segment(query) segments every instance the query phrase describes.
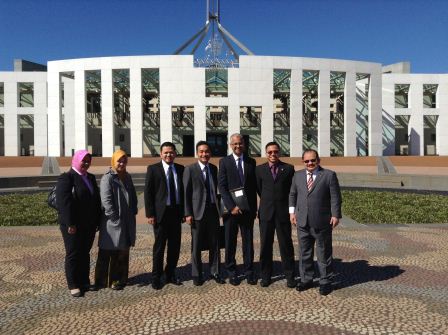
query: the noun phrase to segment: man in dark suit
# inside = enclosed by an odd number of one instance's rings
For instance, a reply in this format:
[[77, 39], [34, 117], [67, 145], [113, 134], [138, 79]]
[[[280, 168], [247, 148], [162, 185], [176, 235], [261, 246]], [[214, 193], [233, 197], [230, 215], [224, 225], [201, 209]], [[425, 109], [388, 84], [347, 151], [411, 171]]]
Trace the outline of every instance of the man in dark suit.
[[[162, 285], [161, 281], [162, 273], [165, 272], [165, 282], [180, 285], [179, 279], [175, 277], [175, 271], [179, 257], [181, 242], [181, 224], [183, 217], [184, 203], [183, 178], [184, 166], [174, 163], [176, 155], [175, 145], [170, 142], [164, 142], [160, 148], [160, 152], [161, 162], [148, 166], [147, 170], [144, 193], [146, 215], [148, 222], [154, 227], [155, 240], [153, 248], [153, 258], [152, 287], [155, 289], [161, 289]], [[164, 252], [167, 245], [167, 260], [165, 270], [163, 271]]]
[[313, 260], [314, 254], [314, 244], [316, 243], [317, 262], [320, 274], [319, 282], [320, 286], [319, 291], [320, 295], [328, 295], [332, 290], [331, 282], [333, 277], [332, 258], [332, 231], [338, 224], [341, 217], [341, 207], [342, 199], [336, 172], [320, 167], [320, 160], [317, 151], [309, 149], [304, 151], [302, 158], [305, 168], [296, 172], [293, 178], [289, 199], [289, 206], [290, 220], [293, 225], [297, 224], [300, 248], [300, 273], [301, 281], [297, 287], [297, 291], [305, 291], [313, 286], [314, 266]]
[[201, 250], [204, 243], [208, 245], [210, 268], [211, 276], [217, 283], [222, 284], [226, 282], [220, 277], [219, 270], [220, 260], [219, 237], [219, 220], [220, 216], [218, 207], [217, 190], [217, 167], [209, 162], [211, 155], [210, 145], [204, 141], [199, 141], [196, 145], [196, 150], [198, 162], [186, 167], [184, 173], [183, 178], [185, 193], [185, 215], [186, 223], [191, 225], [192, 239], [192, 258], [191, 256], [193, 282], [195, 286], [203, 285]]
[[289, 195], [292, 179], [294, 175], [294, 166], [280, 161], [280, 146], [275, 142], [270, 142], [265, 146], [266, 156], [269, 161], [256, 167], [257, 192], [260, 197], [260, 202], [258, 212], [261, 245], [260, 252], [261, 278], [260, 286], [266, 287], [271, 284], [273, 257], [273, 248], [274, 234], [276, 231], [278, 240], [283, 269], [287, 280], [287, 287], [294, 288], [296, 284], [294, 266], [294, 252], [291, 235], [291, 226], [288, 213]]
[[[229, 282], [233, 285], [239, 285], [239, 280], [237, 274], [235, 254], [237, 242], [238, 226], [241, 233], [243, 254], [244, 270], [246, 277], [247, 283], [251, 285], [256, 285], [257, 281], [254, 273], [253, 264], [254, 251], [253, 244], [253, 227], [256, 214], [257, 201], [255, 172], [256, 164], [255, 160], [244, 154], [244, 137], [240, 134], [233, 134], [230, 138], [230, 146], [233, 153], [221, 159], [219, 165], [219, 175], [218, 179], [219, 188], [224, 204], [228, 211], [223, 217], [225, 228], [225, 260], [226, 268], [230, 278]], [[239, 207], [234, 201], [239, 201]]]

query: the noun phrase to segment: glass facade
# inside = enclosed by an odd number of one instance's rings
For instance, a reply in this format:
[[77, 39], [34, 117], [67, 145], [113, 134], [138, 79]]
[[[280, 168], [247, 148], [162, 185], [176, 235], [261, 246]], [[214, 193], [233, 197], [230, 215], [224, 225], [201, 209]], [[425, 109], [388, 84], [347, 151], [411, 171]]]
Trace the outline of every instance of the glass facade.
[[369, 130], [369, 124], [368, 120], [369, 114], [369, 98], [370, 78], [370, 74], [363, 74], [357, 73], [356, 76], [356, 146], [357, 156], [368, 156]]
[[410, 115], [396, 115], [395, 118], [395, 155], [410, 155], [409, 134], [409, 125]]
[[228, 70], [221, 68], [206, 68], [205, 71], [205, 82], [206, 86], [205, 90], [206, 94], [206, 97], [228, 97]]
[[409, 108], [409, 93], [410, 85], [408, 84], [395, 84], [395, 108]]
[[281, 155], [286, 156], [290, 156], [290, 94], [291, 70], [274, 69], [273, 78], [273, 92], [274, 90], [273, 99], [274, 100], [273, 119], [274, 124], [273, 135], [274, 141], [280, 144]]
[[130, 86], [129, 69], [112, 69], [113, 91], [113, 102], [114, 110], [113, 108], [114, 132], [114, 149], [116, 150], [120, 148], [125, 151], [129, 155], [131, 154], [130, 135], [130, 125], [131, 121], [130, 116]]
[[228, 122], [228, 106], [206, 106], [206, 140], [210, 145], [213, 156], [218, 157], [224, 157], [227, 153]]
[[20, 156], [34, 156], [34, 115], [18, 115], [18, 121], [20, 141], [19, 145], [20, 151]]
[[304, 70], [302, 77], [302, 111], [303, 133], [303, 150], [308, 149], [318, 150], [318, 113], [319, 99], [318, 95], [319, 73], [318, 71], [310, 71]]
[[4, 107], [4, 83], [2, 82], [0, 82], [0, 107]]
[[254, 157], [261, 156], [261, 120], [262, 106], [240, 106], [240, 134], [243, 135], [245, 141], [246, 149], [249, 155]]
[[438, 85], [436, 84], [424, 84], [423, 87], [423, 107], [426, 108], [436, 108], [437, 102], [436, 96], [437, 96]]
[[183, 156], [192, 157], [195, 155], [194, 130], [194, 106], [172, 106], [171, 110], [172, 116], [172, 121], [173, 131], [172, 140], [176, 147], [179, 156]]
[[330, 72], [330, 156], [344, 156], [344, 104], [345, 96], [344, 92], [345, 88], [345, 72]]
[[101, 70], [94, 70], [92, 71], [85, 71], [85, 82], [86, 104], [87, 141], [88, 149], [92, 154], [94, 156], [102, 156], [102, 112], [101, 89]]
[[439, 116], [437, 115], [424, 115], [424, 155], [437, 155], [436, 144], [437, 137], [437, 133], [436, 129]]
[[34, 83], [18, 83], [18, 107], [34, 107]]
[[5, 152], [4, 141], [4, 115], [2, 114], [0, 114], [0, 156], [4, 156]]
[[160, 145], [160, 98], [159, 69], [141, 69], [142, 85], [142, 101], [143, 123], [143, 156], [158, 156], [160, 151], [159, 149]]

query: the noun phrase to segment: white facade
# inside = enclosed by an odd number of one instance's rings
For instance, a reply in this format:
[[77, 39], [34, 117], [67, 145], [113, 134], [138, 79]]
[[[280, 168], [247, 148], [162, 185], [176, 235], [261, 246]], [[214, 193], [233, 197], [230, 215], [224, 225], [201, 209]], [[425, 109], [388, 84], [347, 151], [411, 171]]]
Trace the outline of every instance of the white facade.
[[[106, 157], [110, 157], [122, 139], [128, 142], [126, 150], [135, 158], [148, 154], [143, 131], [144, 121], [142, 102], [142, 69], [158, 69], [159, 91], [157, 106], [159, 118], [157, 133], [158, 143], [173, 140], [174, 133], [178, 131], [174, 123], [172, 112], [176, 106], [187, 106], [194, 111], [192, 134], [195, 142], [207, 139], [207, 109], [216, 105], [227, 110], [226, 139], [231, 133], [241, 132], [241, 109], [246, 106], [254, 107], [260, 114], [260, 127], [253, 130], [258, 142], [258, 151], [274, 138], [274, 73], [277, 69], [290, 71], [288, 114], [289, 126], [282, 130], [287, 132], [289, 155], [293, 157], [301, 156], [307, 138], [304, 114], [304, 93], [303, 79], [306, 73], [318, 73], [318, 80], [315, 105], [317, 120], [317, 149], [322, 157], [334, 154], [333, 110], [338, 107], [331, 84], [337, 73], [343, 80], [341, 112], [342, 135], [340, 155], [349, 156], [366, 155], [377, 156], [395, 154], [394, 122], [396, 115], [410, 115], [408, 126], [411, 155], [424, 155], [424, 115], [438, 115], [435, 147], [428, 154], [448, 155], [448, 136], [442, 130], [448, 127], [448, 75], [430, 75], [383, 73], [382, 65], [377, 63], [315, 58], [252, 56], [240, 56], [238, 68], [227, 68], [227, 95], [206, 97], [206, 69], [194, 66], [193, 56], [141, 56], [74, 59], [48, 62], [48, 72], [0, 72], [0, 82], [4, 87], [3, 107], [0, 94], [0, 116], [4, 114], [4, 156], [16, 156], [21, 154], [18, 120], [21, 114], [34, 115], [34, 156], [70, 156], [74, 150], [86, 148]], [[101, 106], [101, 127], [89, 126], [88, 114], [89, 102], [86, 95], [86, 77], [90, 71], [95, 71], [100, 79], [99, 87]], [[117, 127], [115, 113], [118, 103], [114, 99], [114, 72], [123, 69], [128, 76], [129, 97], [125, 98], [129, 111], [129, 123], [123, 115], [123, 128]], [[18, 107], [18, 86], [20, 82], [34, 83], [34, 107]], [[410, 84], [409, 108], [400, 109], [395, 106], [395, 84]], [[436, 108], [423, 108], [423, 84], [437, 84]], [[363, 136], [359, 128], [360, 116], [367, 123]], [[360, 149], [360, 142], [366, 145], [364, 151]], [[97, 142], [94, 149], [88, 142]], [[363, 89], [367, 95], [361, 99]]]

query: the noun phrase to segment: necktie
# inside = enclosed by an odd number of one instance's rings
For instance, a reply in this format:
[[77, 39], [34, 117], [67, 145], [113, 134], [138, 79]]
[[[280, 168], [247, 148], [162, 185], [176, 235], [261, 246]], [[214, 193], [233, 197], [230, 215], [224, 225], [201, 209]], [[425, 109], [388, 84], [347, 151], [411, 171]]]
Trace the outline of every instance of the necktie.
[[169, 166], [168, 172], [169, 186], [170, 200], [170, 204], [171, 206], [175, 206], [176, 204], [176, 190], [175, 186], [174, 175], [172, 166]]
[[242, 159], [240, 156], [238, 159], [238, 170], [240, 181], [241, 186], [244, 186], [244, 173], [242, 167]]
[[208, 166], [205, 166], [204, 170], [205, 172], [205, 185], [207, 194], [206, 195], [206, 205], [210, 205], [211, 203], [211, 195], [210, 182], [210, 178], [208, 168]]
[[277, 175], [277, 167], [275, 164], [271, 166], [271, 173], [274, 180], [275, 182]]
[[308, 191], [310, 191], [313, 185], [313, 174], [309, 172], [308, 171], [308, 176], [307, 185]]

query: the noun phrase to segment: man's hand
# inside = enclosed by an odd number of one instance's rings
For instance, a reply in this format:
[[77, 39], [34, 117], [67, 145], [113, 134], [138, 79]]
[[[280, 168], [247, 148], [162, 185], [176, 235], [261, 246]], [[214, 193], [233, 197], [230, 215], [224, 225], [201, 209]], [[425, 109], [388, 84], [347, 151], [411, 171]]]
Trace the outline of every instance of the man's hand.
[[238, 208], [240, 207], [236, 206], [231, 210], [231, 214], [234, 215], [238, 215], [242, 214], [242, 211]]
[[290, 213], [290, 220], [291, 224], [295, 226], [297, 225], [297, 221], [295, 213]]
[[332, 225], [333, 230], [339, 223], [339, 218], [335, 217], [331, 217], [330, 224], [331, 225]]
[[148, 222], [150, 225], [154, 225], [155, 223], [155, 217], [153, 216], [148, 218]]
[[185, 222], [189, 225], [191, 225], [193, 222], [193, 216], [186, 216], [185, 218]]
[[75, 234], [77, 230], [76, 226], [69, 226], [68, 229], [68, 234]]

